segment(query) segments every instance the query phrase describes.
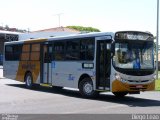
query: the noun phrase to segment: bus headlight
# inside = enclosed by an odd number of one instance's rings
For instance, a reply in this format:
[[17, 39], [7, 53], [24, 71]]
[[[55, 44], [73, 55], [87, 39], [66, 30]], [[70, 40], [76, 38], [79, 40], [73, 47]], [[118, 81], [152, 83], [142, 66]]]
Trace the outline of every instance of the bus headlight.
[[128, 82], [124, 79], [121, 79], [121, 80], [123, 83]]
[[115, 79], [120, 80], [121, 80], [121, 78], [119, 74], [117, 73], [115, 73]]
[[120, 81], [124, 83], [127, 82], [126, 80], [121, 77], [117, 72], [115, 75], [115, 79]]
[[153, 80], [156, 80], [156, 75], [154, 75], [153, 78]]
[[156, 80], [157, 79], [153, 77], [151, 80], [152, 81]]

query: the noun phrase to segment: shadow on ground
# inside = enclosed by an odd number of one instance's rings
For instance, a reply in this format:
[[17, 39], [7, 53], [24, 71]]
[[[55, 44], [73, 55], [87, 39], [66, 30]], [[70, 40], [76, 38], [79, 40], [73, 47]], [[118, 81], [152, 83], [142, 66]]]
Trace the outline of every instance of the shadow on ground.
[[[130, 96], [127, 96], [123, 98], [118, 98], [113, 95], [107, 94], [101, 94], [96, 98], [90, 99], [92, 100], [108, 102], [113, 103], [117, 103], [127, 105], [131, 107], [151, 107], [158, 106], [156, 107], [160, 106], [160, 100], [155, 100], [142, 98], [138, 98]], [[41, 86], [37, 87], [33, 89], [32, 90], [40, 92], [44, 92], [49, 93], [58, 94], [70, 97], [73, 97], [82, 99], [86, 99], [87, 98], [83, 98], [80, 94], [79, 91], [64, 89], [56, 89], [48, 87], [44, 87]], [[27, 89], [24, 84], [6, 84], [9, 86], [16, 87], [24, 89], [28, 90]]]

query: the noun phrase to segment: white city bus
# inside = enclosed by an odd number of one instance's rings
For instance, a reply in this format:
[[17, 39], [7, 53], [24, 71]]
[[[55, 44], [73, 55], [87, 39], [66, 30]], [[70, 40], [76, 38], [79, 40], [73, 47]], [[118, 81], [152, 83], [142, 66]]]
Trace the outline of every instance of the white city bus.
[[154, 58], [153, 35], [149, 33], [144, 32], [130, 31], [115, 32], [117, 33], [106, 32], [90, 33], [48, 38], [44, 39], [36, 39], [20, 41], [12, 42], [5, 43], [5, 47], [4, 66], [3, 65], [4, 73], [4, 77], [17, 80], [25, 83], [27, 88], [32, 88], [36, 84], [46, 84], [55, 87], [61, 88], [65, 87], [78, 88], [83, 97], [92, 97], [96, 96], [100, 92], [106, 91], [110, 91], [117, 96], [122, 97], [129, 93], [132, 94], [136, 93], [140, 93], [140, 91], [149, 91], [154, 90], [155, 86], [154, 70]]

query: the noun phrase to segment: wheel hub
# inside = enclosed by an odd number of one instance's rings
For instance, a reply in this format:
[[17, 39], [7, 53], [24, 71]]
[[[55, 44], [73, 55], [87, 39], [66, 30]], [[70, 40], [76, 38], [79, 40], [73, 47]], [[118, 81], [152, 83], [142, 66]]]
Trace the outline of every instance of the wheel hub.
[[91, 84], [87, 83], [84, 85], [84, 92], [88, 94], [90, 94], [93, 90], [93, 88]]
[[32, 80], [30, 76], [27, 76], [27, 81], [26, 81], [28, 86], [31, 86], [32, 82]]

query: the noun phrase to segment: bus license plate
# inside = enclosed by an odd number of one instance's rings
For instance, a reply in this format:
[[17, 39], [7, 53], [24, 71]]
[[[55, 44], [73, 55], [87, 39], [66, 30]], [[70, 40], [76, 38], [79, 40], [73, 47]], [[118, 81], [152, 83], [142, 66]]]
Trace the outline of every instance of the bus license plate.
[[136, 88], [143, 88], [143, 86], [141, 85], [137, 85]]

